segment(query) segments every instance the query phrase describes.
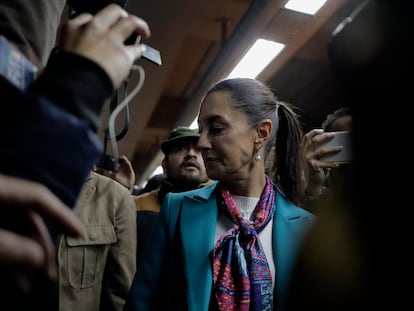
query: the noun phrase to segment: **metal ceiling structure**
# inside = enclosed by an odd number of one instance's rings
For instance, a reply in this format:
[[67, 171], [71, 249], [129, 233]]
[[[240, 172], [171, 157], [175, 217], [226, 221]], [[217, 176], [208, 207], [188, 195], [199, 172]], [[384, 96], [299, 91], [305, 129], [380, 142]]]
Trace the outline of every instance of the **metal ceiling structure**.
[[[252, 44], [259, 38], [277, 41], [287, 45], [281, 54], [259, 74], [258, 79], [268, 84], [282, 100], [289, 101], [297, 107], [305, 130], [319, 126], [326, 115], [339, 107], [347, 104], [340, 85], [331, 69], [327, 52], [332, 32], [362, 1], [358, 0], [328, 0], [322, 8], [314, 15], [303, 14], [284, 8], [286, 0], [163, 0], [159, 1], [147, 0], [129, 0], [126, 9], [146, 20], [151, 28], [152, 36], [145, 43], [160, 51], [163, 65], [159, 66], [142, 59], [136, 62], [145, 70], [145, 80], [142, 88], [129, 104], [130, 122], [126, 135], [117, 142], [119, 154], [124, 154], [131, 160], [137, 177], [136, 184], [143, 184], [149, 176], [160, 163], [163, 156], [160, 150], [160, 144], [168, 135], [171, 129], [179, 125], [190, 125], [196, 117], [200, 100], [207, 89], [215, 82], [225, 77], [237, 63]], [[128, 90], [138, 83], [137, 76], [133, 75], [128, 82]], [[121, 115], [117, 121], [118, 130], [124, 126], [125, 120]]]

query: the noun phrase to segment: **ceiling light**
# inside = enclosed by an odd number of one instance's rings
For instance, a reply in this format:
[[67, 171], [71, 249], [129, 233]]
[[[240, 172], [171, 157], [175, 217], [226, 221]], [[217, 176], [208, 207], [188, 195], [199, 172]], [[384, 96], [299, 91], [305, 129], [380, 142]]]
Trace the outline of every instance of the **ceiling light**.
[[263, 39], [258, 39], [252, 47], [244, 56], [238, 64], [229, 75], [227, 78], [233, 78], [237, 77], [248, 78], [254, 78], [276, 57], [283, 49], [285, 45], [280, 43]]
[[[254, 78], [276, 57], [283, 49], [286, 45], [279, 43], [263, 39], [258, 39], [249, 51], [245, 55], [239, 63], [235, 67], [231, 73], [226, 78], [244, 77], [242, 78]], [[198, 115], [193, 121], [189, 127], [192, 129], [198, 129]]]
[[303, 13], [312, 15], [314, 14], [325, 4], [327, 0], [291, 0], [286, 3], [285, 8], [297, 11]]

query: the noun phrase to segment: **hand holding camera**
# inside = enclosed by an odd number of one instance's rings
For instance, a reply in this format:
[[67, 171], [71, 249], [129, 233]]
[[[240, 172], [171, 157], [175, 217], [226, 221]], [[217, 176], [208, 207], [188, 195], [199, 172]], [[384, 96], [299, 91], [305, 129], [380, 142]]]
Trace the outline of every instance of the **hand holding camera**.
[[352, 162], [352, 154], [351, 131], [337, 131], [335, 132], [324, 132], [329, 135], [330, 139], [324, 142], [317, 150], [322, 154], [319, 159], [320, 160], [326, 162], [336, 163], [338, 164]]
[[136, 33], [144, 39], [150, 37], [150, 31], [148, 25], [144, 20], [133, 15], [128, 14], [122, 7], [117, 4], [111, 4], [98, 11], [95, 15], [83, 13], [68, 21], [63, 25], [61, 34], [58, 45], [60, 49], [83, 56], [95, 62], [103, 68], [112, 80], [115, 88], [118, 88], [128, 75], [135, 60], [142, 56], [145, 48], [142, 44], [138, 43], [127, 45], [123, 44], [132, 33]]

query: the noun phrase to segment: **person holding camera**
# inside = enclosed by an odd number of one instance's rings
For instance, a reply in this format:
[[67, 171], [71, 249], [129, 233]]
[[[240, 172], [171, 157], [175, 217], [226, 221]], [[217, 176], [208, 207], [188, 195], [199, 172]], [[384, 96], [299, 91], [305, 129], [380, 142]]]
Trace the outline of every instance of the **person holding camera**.
[[[324, 160], [325, 157], [334, 155], [342, 151], [343, 146], [326, 146], [325, 144], [333, 140], [336, 134], [334, 132], [352, 132], [352, 114], [350, 108], [346, 107], [341, 107], [329, 114], [323, 122], [321, 129], [313, 129], [304, 135], [304, 152], [309, 168], [309, 176], [306, 187], [303, 201], [306, 207], [316, 214], [319, 205], [319, 201], [329, 194], [333, 191], [338, 192], [343, 192], [349, 180], [350, 168], [351, 164], [349, 161], [343, 162], [330, 161]], [[351, 154], [353, 150], [347, 150], [347, 154]]]
[[[60, 232], [79, 235], [79, 230], [69, 230], [69, 224], [80, 226], [72, 221], [68, 213], [56, 215], [57, 211], [42, 213], [38, 207], [44, 195], [53, 195], [59, 203], [55, 207], [63, 206], [73, 208], [86, 178], [102, 152], [103, 147], [96, 134], [99, 125], [102, 108], [128, 75], [136, 59], [140, 58], [144, 48], [140, 43], [125, 45], [125, 41], [133, 32], [147, 39], [150, 35], [148, 24], [142, 19], [127, 13], [119, 4], [109, 4], [93, 14], [82, 13], [64, 23], [58, 37], [57, 48], [53, 49], [66, 1], [60, 0], [27, 1], [19, 0], [12, 1], [0, 0], [0, 42], [2, 66], [0, 72], [0, 89], [2, 109], [0, 116], [0, 129], [3, 134], [2, 147], [0, 151], [0, 173], [4, 175], [4, 187], [22, 184], [44, 187], [48, 190], [36, 195], [35, 200], [19, 201], [11, 200], [8, 192], [0, 192], [3, 224], [0, 228], [0, 240], [7, 235], [11, 234], [35, 241], [38, 236], [40, 240], [51, 239], [55, 244], [41, 243], [39, 263], [33, 266], [24, 261], [6, 261], [1, 259], [10, 258], [7, 247], [0, 255], [1, 269], [11, 272], [1, 280], [2, 310], [21, 310], [32, 309], [47, 310], [53, 307], [55, 298], [54, 291], [55, 265], [54, 249]], [[10, 286], [22, 272], [26, 270], [24, 280], [15, 287]], [[22, 73], [22, 76], [10, 75], [10, 69], [12, 65], [19, 69], [13, 73]], [[27, 226], [27, 220], [31, 224], [33, 218], [42, 226]], [[49, 228], [40, 235], [36, 233], [45, 226]], [[16, 208], [23, 205], [22, 213], [15, 213]], [[7, 177], [12, 177], [19, 182], [13, 184]], [[36, 74], [28, 79], [26, 73]], [[16, 62], [10, 63], [10, 58]]]

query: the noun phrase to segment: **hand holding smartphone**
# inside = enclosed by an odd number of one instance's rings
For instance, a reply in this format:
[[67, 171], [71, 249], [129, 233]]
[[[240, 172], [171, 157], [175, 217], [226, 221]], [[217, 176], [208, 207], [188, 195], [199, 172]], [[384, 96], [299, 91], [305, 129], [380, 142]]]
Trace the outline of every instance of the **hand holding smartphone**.
[[[320, 158], [321, 161], [330, 162], [334, 162], [339, 164], [344, 163], [348, 163], [352, 161], [352, 142], [351, 138], [352, 134], [351, 131], [338, 131], [336, 132], [332, 132], [336, 134], [333, 138], [320, 146], [319, 149], [326, 149], [328, 148], [342, 146], [342, 150], [332, 152], [328, 152]], [[324, 134], [319, 134], [322, 135]]]

